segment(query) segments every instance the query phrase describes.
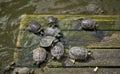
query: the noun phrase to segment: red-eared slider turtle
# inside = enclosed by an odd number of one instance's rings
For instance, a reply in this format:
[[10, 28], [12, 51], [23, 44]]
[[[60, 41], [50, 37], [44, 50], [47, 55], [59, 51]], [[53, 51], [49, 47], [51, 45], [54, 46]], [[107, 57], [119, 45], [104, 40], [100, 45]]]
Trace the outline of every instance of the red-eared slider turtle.
[[44, 30], [46, 36], [53, 36], [57, 38], [59, 38], [63, 36], [63, 35], [60, 30], [59, 28], [55, 27], [49, 27]]
[[59, 20], [57, 18], [53, 16], [50, 16], [47, 18], [49, 24], [50, 23], [55, 23]]
[[74, 64], [75, 60], [80, 60], [80, 61], [88, 59], [87, 58], [89, 54], [90, 56], [90, 51], [89, 53], [86, 49], [78, 47], [74, 47], [70, 48], [69, 52], [69, 56], [72, 60]]
[[58, 21], [58, 19], [56, 17], [52, 16], [47, 16], [49, 17], [43, 17], [43, 18], [47, 23], [48, 21], [48, 26], [51, 27], [58, 27], [58, 23], [57, 25]]
[[50, 47], [55, 44], [58, 40], [54, 37], [50, 36], [46, 36], [42, 38], [40, 42], [40, 46], [46, 48], [46, 47]]
[[38, 68], [40, 64], [44, 62], [45, 62], [47, 52], [46, 51], [44, 48], [39, 47], [39, 48], [34, 49], [33, 52], [33, 60], [36, 62], [34, 64], [38, 65]]
[[34, 74], [34, 70], [26, 67], [21, 68], [17, 67], [14, 69], [12, 74]]
[[34, 22], [30, 24], [27, 28], [28, 31], [33, 33], [37, 35], [42, 35], [43, 33], [43, 29], [41, 28], [41, 24], [38, 23], [38, 22]]
[[92, 20], [88, 19], [84, 19], [83, 18], [79, 19], [81, 22], [81, 27], [80, 25], [81, 29], [88, 31], [97, 31], [97, 26], [98, 26], [96, 22]]
[[64, 51], [64, 45], [60, 42], [58, 42], [51, 50], [51, 55], [52, 55], [54, 59], [55, 57], [58, 61], [61, 57], [62, 55], [63, 57]]

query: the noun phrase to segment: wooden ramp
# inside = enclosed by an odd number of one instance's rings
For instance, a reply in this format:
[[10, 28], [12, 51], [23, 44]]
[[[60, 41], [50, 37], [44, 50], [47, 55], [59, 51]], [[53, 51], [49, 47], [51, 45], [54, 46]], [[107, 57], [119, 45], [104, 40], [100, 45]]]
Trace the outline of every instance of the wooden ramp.
[[[120, 33], [120, 16], [118, 15], [23, 15], [21, 20], [20, 25], [18, 37], [16, 45], [17, 48], [16, 49], [15, 48], [14, 59], [17, 63], [18, 64], [22, 66], [33, 66], [32, 63], [33, 63], [32, 56], [32, 50], [40, 45], [39, 44], [41, 38], [27, 31], [26, 30], [26, 29], [29, 24], [30, 23], [35, 20], [36, 21], [42, 24], [42, 27], [46, 27], [47, 22], [43, 19], [49, 16], [53, 16], [57, 17], [59, 22], [58, 23], [65, 37], [65, 47], [67, 52], [71, 46], [78, 46], [82, 47], [87, 48], [93, 52], [93, 54], [91, 58], [86, 61], [77, 61], [75, 64], [71, 65], [71, 63], [68, 63], [66, 67], [65, 63], [66, 65], [66, 61], [68, 61], [66, 55], [64, 55], [62, 59], [58, 61], [55, 61], [53, 60], [47, 64], [50, 68], [51, 67], [50, 69], [42, 73], [40, 69], [36, 69], [35, 68], [36, 72], [35, 74], [57, 74], [55, 73], [62, 74], [70, 74], [68, 73], [77, 74], [75, 73], [80, 74], [120, 74]], [[82, 18], [89, 18], [95, 21], [99, 24], [99, 29], [98, 33], [96, 33], [92, 31], [82, 31], [78, 29], [79, 25], [79, 21], [76, 19]], [[95, 67], [99, 67], [98, 72], [94, 72], [93, 70]]]

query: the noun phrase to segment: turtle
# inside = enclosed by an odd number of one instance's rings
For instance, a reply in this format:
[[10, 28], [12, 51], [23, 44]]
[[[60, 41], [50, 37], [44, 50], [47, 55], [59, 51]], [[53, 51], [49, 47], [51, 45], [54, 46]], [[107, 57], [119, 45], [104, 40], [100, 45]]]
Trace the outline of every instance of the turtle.
[[85, 19], [81, 18], [79, 19], [81, 23], [80, 28], [81, 29], [85, 30], [86, 31], [96, 31], [97, 33], [97, 30], [98, 24], [94, 21], [90, 19]]
[[55, 23], [59, 20], [57, 18], [53, 16], [50, 16], [47, 18], [49, 24], [50, 23]]
[[59, 42], [51, 49], [51, 55], [53, 56], [52, 59], [56, 58], [58, 61], [64, 54], [64, 47], [63, 43]]
[[33, 33], [37, 35], [43, 35], [44, 33], [44, 29], [40, 26], [42, 25], [37, 22], [33, 22], [32, 24], [31, 22], [27, 28], [28, 31]]
[[57, 18], [53, 16], [49, 16], [47, 17], [43, 17], [43, 21], [44, 19], [46, 21], [48, 26], [51, 27], [59, 27], [57, 23], [58, 23], [58, 18]]
[[34, 70], [26, 67], [17, 67], [13, 70], [12, 74], [34, 74]]
[[59, 42], [57, 41], [59, 40], [54, 37], [50, 36], [46, 36], [42, 38], [40, 42], [40, 47], [47, 48], [52, 47], [55, 43]]
[[44, 30], [46, 36], [53, 36], [59, 39], [59, 37], [60, 39], [63, 35], [60, 29], [56, 27], [52, 28], [54, 27], [49, 27]]
[[35, 61], [34, 64], [38, 66], [39, 68], [41, 64], [45, 62], [47, 53], [45, 49], [40, 47], [39, 47], [33, 50], [33, 60]]
[[69, 53], [69, 57], [74, 64], [75, 62], [75, 60], [85, 61], [87, 58], [87, 57], [91, 55], [91, 51], [87, 51], [86, 49], [78, 47], [72, 47], [71, 49], [70, 47]]

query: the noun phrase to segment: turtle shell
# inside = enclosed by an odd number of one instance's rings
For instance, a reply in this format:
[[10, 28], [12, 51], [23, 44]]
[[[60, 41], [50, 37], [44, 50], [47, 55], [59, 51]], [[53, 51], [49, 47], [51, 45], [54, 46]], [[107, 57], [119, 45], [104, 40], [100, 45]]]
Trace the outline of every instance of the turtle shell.
[[41, 24], [40, 24], [36, 22], [32, 23], [28, 26], [27, 30], [28, 29], [30, 32], [37, 33], [38, 33], [41, 28]]
[[34, 61], [43, 62], [46, 58], [46, 50], [43, 48], [39, 48], [41, 47], [34, 49], [33, 52], [33, 59]]
[[96, 27], [96, 22], [89, 19], [83, 19], [81, 22], [81, 26], [83, 29], [90, 30], [94, 30]]
[[50, 47], [52, 44], [56, 39], [55, 37], [50, 36], [46, 36], [42, 38], [40, 42], [40, 46], [43, 47]]
[[52, 16], [49, 16], [47, 19], [49, 23], [53, 23], [57, 22], [57, 18]]
[[58, 42], [51, 50], [51, 54], [52, 56], [58, 58], [56, 57], [60, 58], [64, 53], [64, 45], [60, 42]]
[[87, 56], [87, 52], [88, 54], [87, 50], [83, 49], [85, 48], [76, 47], [72, 47], [69, 51], [69, 57], [75, 60], [85, 60]]
[[56, 28], [58, 27], [52, 28], [54, 27], [49, 27], [47, 28], [46, 28], [45, 32], [46, 36], [57, 36], [59, 32], [60, 33], [61, 32], [60, 29]]

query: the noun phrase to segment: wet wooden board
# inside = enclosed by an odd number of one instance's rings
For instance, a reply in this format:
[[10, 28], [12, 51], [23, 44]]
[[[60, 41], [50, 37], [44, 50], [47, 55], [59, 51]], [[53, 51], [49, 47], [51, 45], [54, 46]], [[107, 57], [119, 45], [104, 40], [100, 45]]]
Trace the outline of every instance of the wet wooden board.
[[80, 22], [76, 19], [83, 18], [89, 18], [95, 21], [99, 24], [99, 28], [97, 29], [102, 30], [118, 30], [116, 31], [120, 30], [120, 16], [118, 15], [23, 15], [22, 18], [20, 25], [21, 23], [20, 28], [21, 29], [26, 29], [26, 28], [29, 24], [30, 23], [33, 21], [37, 21], [37, 22], [41, 23], [42, 26], [46, 26], [47, 25], [47, 21], [43, 19], [43, 17], [46, 18], [49, 16], [53, 16], [57, 17], [59, 22], [58, 23], [61, 29], [64, 30], [79, 30], [79, 28]]
[[[115, 67], [120, 66], [120, 53], [119, 55], [120, 50], [118, 49], [113, 49], [115, 50], [111, 49], [91, 49], [91, 50], [93, 53], [92, 58], [91, 56], [88, 60], [84, 61], [77, 61], [75, 62], [77, 63], [73, 64], [70, 62], [69, 62], [67, 57], [65, 56], [58, 61], [53, 60], [46, 64], [50, 67], [63, 67], [67, 66], [76, 67], [80, 67], [89, 66], [87, 67], [92, 66], [117, 66]], [[33, 48], [24, 49], [20, 49], [16, 50], [19, 52], [17, 52], [19, 57], [18, 56], [19, 60], [18, 58], [17, 63], [18, 64], [21, 66], [33, 66], [32, 54], [31, 52], [35, 47]]]
[[35, 74], [120, 74], [120, 69], [119, 68], [113, 69], [115, 68], [109, 68], [111, 69], [107, 68], [109, 69], [103, 68], [98, 68], [97, 72], [92, 71], [95, 69], [93, 68], [51, 68], [47, 70], [46, 69], [43, 73], [40, 69], [35, 70]]
[[[96, 33], [97, 32], [82, 31], [63, 31], [64, 36], [65, 38], [64, 37], [65, 47], [67, 48], [75, 46], [80, 46], [90, 48], [120, 48], [120, 32], [118, 31], [99, 31]], [[39, 36], [37, 36], [29, 32], [26, 31], [22, 31], [22, 29], [19, 33], [16, 45], [18, 47], [26, 48], [31, 47], [37, 44], [39, 44], [39, 43], [41, 39], [41, 37]]]
[[88, 66], [120, 66], [120, 62], [119, 64], [120, 60], [120, 53], [119, 55], [120, 50], [118, 49], [113, 49], [115, 50], [111, 49], [106, 50], [108, 49], [91, 49], [91, 50], [93, 53], [92, 58], [91, 56], [88, 60], [84, 61], [76, 61], [75, 65], [74, 63], [73, 65], [72, 63], [67, 60], [69, 59], [65, 59], [63, 58], [64, 61], [59, 62], [55, 61], [53, 61], [47, 64], [50, 66], [53, 67], [63, 67], [64, 65], [69, 66], [75, 67], [75, 66], [79, 67]]

